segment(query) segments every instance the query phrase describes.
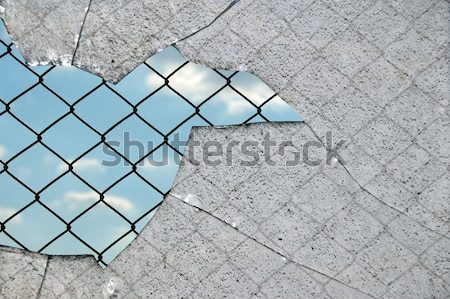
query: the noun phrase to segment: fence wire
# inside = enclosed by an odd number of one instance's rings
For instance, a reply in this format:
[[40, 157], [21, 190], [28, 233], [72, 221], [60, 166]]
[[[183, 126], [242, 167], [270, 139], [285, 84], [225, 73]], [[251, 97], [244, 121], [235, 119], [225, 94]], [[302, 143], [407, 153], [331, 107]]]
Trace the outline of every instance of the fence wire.
[[[0, 234], [4, 234], [19, 247], [39, 252], [45, 252], [48, 247], [66, 234], [71, 235], [94, 253], [101, 264], [106, 265], [104, 258], [106, 253], [124, 238], [138, 235], [137, 223], [152, 214], [160, 205], [161, 201], [152, 207], [142, 212], [138, 219], [129, 219], [125, 214], [112, 204], [105, 200], [106, 193], [131, 175], [137, 176], [140, 180], [159, 194], [162, 198], [168, 194], [168, 190], [162, 190], [153, 182], [137, 171], [139, 163], [153, 154], [164, 145], [168, 147], [180, 157], [184, 154], [169, 142], [169, 137], [181, 127], [195, 117], [202, 119], [206, 124], [213, 126], [214, 122], [203, 114], [202, 107], [227, 87], [254, 107], [255, 112], [241, 123], [245, 124], [256, 120], [270, 122], [269, 118], [263, 113], [263, 107], [276, 97], [275, 93], [258, 105], [234, 86], [232, 80], [239, 72], [223, 72], [215, 70], [216, 74], [222, 78], [224, 83], [213, 92], [206, 96], [198, 103], [194, 103], [185, 96], [181, 90], [177, 90], [171, 83], [171, 78], [176, 74], [186, 68], [191, 63], [186, 61], [181, 63], [167, 75], [163, 74], [153, 65], [148, 61], [143, 65], [157, 75], [163, 82], [159, 87], [147, 94], [138, 101], [134, 102], [121, 93], [119, 89], [103, 80], [74, 101], [69, 100], [46, 83], [46, 78], [59, 67], [53, 66], [42, 72], [26, 64], [13, 44], [7, 41], [0, 40], [0, 61], [9, 58], [24, 68], [35, 78], [36, 82], [8, 100], [0, 98], [0, 103], [5, 107], [0, 113], [0, 119], [8, 115], [34, 136], [34, 141], [22, 148], [7, 159], [0, 161], [0, 176], [8, 176], [30, 193], [34, 199], [29, 202], [0, 222]], [[73, 175], [97, 195], [97, 200], [71, 219], [67, 220], [42, 199], [42, 193], [67, 175]], [[130, 170], [112, 183], [105, 189], [98, 189], [75, 170], [74, 164], [85, 157], [98, 146], [106, 146], [119, 157], [131, 165]], [[67, 168], [55, 178], [50, 179], [43, 188], [37, 189], [31, 186], [9, 168], [12, 163], [30, 150], [34, 145], [40, 145], [64, 162]], [[103, 204], [127, 223], [129, 227], [128, 231], [122, 233], [112, 242], [103, 248], [99, 249], [91, 242], [86, 241], [73, 229], [74, 225], [90, 211], [99, 204]], [[40, 206], [59, 220], [66, 227], [61, 232], [48, 237], [48, 241], [41, 248], [27, 248], [26, 242], [7, 229], [11, 221], [35, 205]], [[132, 161], [121, 152], [109, 144], [107, 134], [132, 117], [136, 117], [144, 124], [159, 134], [163, 141], [159, 145], [152, 148], [136, 161]], [[87, 127], [97, 137], [97, 142], [73, 160], [68, 160], [55, 148], [46, 141], [44, 134], [70, 116]], [[168, 132], [164, 132], [154, 124], [140, 114], [140, 107], [145, 103], [151, 101], [156, 94], [165, 87], [176, 94], [179, 100], [192, 107], [194, 112], [182, 120]], [[65, 108], [66, 112], [40, 131], [35, 128], [14, 111], [14, 104], [21, 101], [21, 99], [37, 88], [41, 88], [56, 97]], [[131, 108], [131, 112], [116, 122], [105, 130], [100, 130], [84, 117], [77, 112], [79, 105], [101, 88], [106, 88], [108, 92], [117, 97]], [[78, 136], [66, 136], [70, 139], [76, 139]], [[0, 191], [0, 198], [4, 196], [4, 192]], [[22, 78], [14, 78], [20, 83]], [[1, 186], [4, 190], [9, 186]], [[67, 82], [68, 85], [76, 82]], [[4, 68], [1, 72], [7, 72]]]

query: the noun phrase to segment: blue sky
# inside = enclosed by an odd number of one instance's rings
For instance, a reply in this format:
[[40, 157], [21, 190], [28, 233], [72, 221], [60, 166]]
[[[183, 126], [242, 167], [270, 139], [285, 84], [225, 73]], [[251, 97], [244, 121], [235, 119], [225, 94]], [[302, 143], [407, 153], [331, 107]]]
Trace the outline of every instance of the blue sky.
[[[0, 59], [0, 170], [7, 161], [9, 171], [40, 195], [40, 200], [67, 222], [90, 206], [99, 201], [99, 196], [92, 188], [100, 192], [107, 190], [104, 200], [133, 222], [161, 201], [164, 193], [170, 189], [178, 168], [175, 158], [178, 154], [168, 148], [169, 160], [167, 165], [157, 166], [147, 162], [137, 168], [137, 173], [157, 187], [157, 191], [133, 173], [110, 189], [111, 184], [131, 171], [131, 166], [103, 166], [101, 162], [113, 159], [104, 153], [101, 145], [94, 147], [100, 140], [99, 136], [70, 113], [49, 129], [44, 130], [54, 121], [68, 113], [70, 107], [38, 82], [38, 77], [7, 53]], [[116, 85], [102, 86], [75, 105], [75, 113], [100, 133], [106, 132], [106, 143], [117, 141], [122, 144], [115, 149], [124, 154], [123, 140], [125, 132], [130, 133], [130, 139], [146, 144], [152, 142], [155, 147], [163, 141], [162, 135], [133, 115], [109, 132], [109, 128], [131, 113], [134, 109], [113, 91], [117, 91], [134, 106], [151, 93], [158, 90], [154, 95], [138, 106], [138, 114], [165, 135], [171, 132], [169, 142], [177, 132], [182, 140], [187, 140], [191, 127], [209, 125], [196, 115], [175, 131], [177, 125], [195, 112], [195, 108], [167, 87], [159, 88], [165, 84], [161, 76], [167, 76], [186, 61], [175, 48], [169, 47], [148, 59], [146, 63], [156, 71], [142, 64]], [[66, 225], [36, 202], [6, 223], [6, 231], [29, 249], [37, 251], [56, 236], [66, 231]], [[101, 252], [119, 237], [130, 231], [130, 224], [106, 206], [103, 202], [99, 203], [71, 225], [71, 230], [97, 250]], [[169, 85], [196, 106], [226, 83], [226, 79], [211, 69], [193, 63], [189, 63], [169, 79]], [[200, 113], [214, 125], [229, 125], [241, 123], [256, 113], [256, 108], [231, 88], [227, 87], [200, 107]], [[70, 105], [103, 82], [101, 78], [73, 67], [57, 66], [45, 75], [43, 83], [63, 98]], [[34, 200], [34, 195], [5, 172], [0, 172], [0, 222], [5, 221], [26, 205]], [[241, 71], [231, 78], [232, 85], [254, 103], [260, 105], [274, 94], [270, 88], [253, 75]], [[42, 252], [52, 254], [88, 254], [93, 252], [69, 233], [65, 233]], [[301, 117], [277, 96], [262, 107], [262, 114], [272, 121], [302, 121]], [[10, 161], [21, 150], [36, 141], [36, 135], [5, 111], [5, 105], [34, 84], [38, 84], [10, 104], [10, 111], [35, 131], [42, 134], [42, 141], [68, 162], [76, 161], [73, 165], [75, 172], [93, 187], [91, 188], [70, 172], [66, 163], [39, 143]], [[104, 260], [107, 264], [134, 239], [135, 234], [130, 233], [104, 254]], [[0, 56], [6, 52], [11, 40], [0, 22]], [[0, 232], [0, 245], [19, 246], [4, 233]], [[143, 156], [137, 147], [133, 147], [128, 158], [134, 163]], [[151, 218], [153, 212], [136, 223], [136, 230], [140, 231]], [[33, 71], [39, 75], [49, 70], [50, 66], [34, 66]], [[17, 48], [13, 45], [11, 54], [24, 61]], [[162, 156], [162, 148], [152, 155], [157, 162]], [[57, 181], [43, 191], [44, 186], [59, 177]], [[220, 71], [226, 78], [234, 72]], [[265, 121], [256, 117], [253, 122]], [[144, 155], [150, 150], [146, 145]], [[89, 153], [79, 158], [89, 148]]]

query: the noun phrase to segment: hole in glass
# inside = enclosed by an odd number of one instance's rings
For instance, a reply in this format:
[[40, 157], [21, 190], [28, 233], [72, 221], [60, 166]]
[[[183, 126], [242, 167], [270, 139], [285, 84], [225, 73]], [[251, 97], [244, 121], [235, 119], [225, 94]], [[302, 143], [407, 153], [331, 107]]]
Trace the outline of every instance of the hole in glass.
[[[49, 254], [94, 254], [102, 265], [106, 265], [130, 243], [149, 221], [171, 187], [179, 166], [177, 162], [183, 153], [192, 126], [230, 125], [271, 121], [302, 121], [301, 117], [266, 85], [253, 75], [243, 72], [218, 71], [188, 62], [173, 46], [156, 54], [115, 85], [105, 82], [101, 78], [74, 67], [50, 66], [29, 67], [10, 40], [4, 26], [0, 24], [0, 244], [22, 248]], [[122, 161], [114, 166], [108, 166], [116, 157]], [[181, 145], [175, 146], [176, 139], [184, 141]]]

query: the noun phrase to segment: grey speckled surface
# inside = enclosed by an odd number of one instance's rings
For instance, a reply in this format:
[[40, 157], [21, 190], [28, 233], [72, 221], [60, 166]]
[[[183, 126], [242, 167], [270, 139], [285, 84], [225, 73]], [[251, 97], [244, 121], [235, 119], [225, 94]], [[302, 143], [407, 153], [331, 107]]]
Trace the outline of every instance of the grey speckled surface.
[[[75, 63], [115, 81], [143, 61], [156, 50], [211, 23], [208, 27], [175, 44], [188, 59], [214, 67], [249, 70], [261, 78], [304, 116], [305, 124], [256, 125], [223, 129], [196, 129], [194, 135], [203, 142], [212, 139], [222, 143], [249, 139], [262, 140], [264, 132], [269, 132], [278, 140], [291, 140], [297, 150], [308, 140], [325, 140], [326, 132], [331, 131], [335, 141], [346, 139], [341, 155], [345, 164], [287, 167], [284, 162], [291, 157], [274, 153], [275, 167], [262, 163], [249, 167], [233, 164], [227, 167], [187, 164], [180, 169], [172, 192], [178, 198], [192, 193], [198, 200], [187, 203], [170, 196], [141, 235], [105, 270], [101, 270], [92, 258], [45, 257], [27, 253], [11, 266], [0, 264], [0, 297], [21, 297], [23, 293], [44, 297], [99, 297], [107, 284], [121, 297], [234, 297], [271, 298], [275, 297], [336, 298], [448, 298], [450, 294], [450, 195], [449, 32], [449, 2], [444, 0], [422, 1], [366, 0], [358, 1], [316, 0], [275, 2], [241, 0], [229, 8], [229, 2], [206, 1], [199, 7], [187, 1], [170, 1], [150, 7], [144, 0], [103, 5], [93, 0], [87, 15], [74, 13], [69, 17], [85, 21], [75, 58]], [[62, 50], [35, 19], [44, 19], [44, 9], [17, 9], [28, 2], [3, 0], [8, 28], [27, 56], [26, 33], [36, 25], [49, 42], [43, 44], [32, 37], [28, 46], [37, 58], [43, 56], [48, 45]], [[145, 26], [156, 29], [155, 20], [166, 20], [163, 31], [152, 35]], [[20, 251], [1, 250], [1, 259], [12, 260]], [[62, 1], [40, 1], [40, 6], [64, 5]], [[147, 20], [147, 11], [160, 17]], [[77, 31], [62, 25], [61, 30]], [[315, 155], [325, 155], [320, 148]]]
[[1, 0], [0, 6], [4, 7], [3, 17], [11, 36], [28, 62], [33, 65], [54, 63], [61, 64], [71, 64], [77, 45], [80, 32], [87, 8], [89, 4], [89, 0], [57, 0], [42, 1], [8, 0]]
[[[135, 241], [127, 248], [104, 270], [97, 265], [93, 257], [48, 257], [25, 252], [20, 259], [19, 250], [12, 250], [16, 262], [11, 262], [11, 249], [0, 251], [1, 258], [9, 263], [3, 263], [0, 293], [7, 298], [16, 297], [23, 292], [39, 292], [41, 298], [98, 298], [109, 291], [122, 298], [169, 298], [176, 297], [205, 298], [209, 297], [278, 298], [423, 298], [429, 296], [444, 298], [450, 295], [448, 265], [449, 250], [448, 223], [437, 227], [430, 216], [425, 224], [422, 216], [431, 214], [419, 203], [406, 201], [411, 207], [402, 208], [389, 200], [393, 194], [398, 201], [403, 193], [393, 186], [385, 174], [378, 175], [367, 188], [361, 188], [340, 163], [312, 167], [303, 162], [295, 166], [285, 166], [292, 156], [274, 151], [271, 156], [276, 163], [273, 167], [263, 163], [251, 166], [239, 165], [243, 154], [239, 146], [234, 149], [235, 160], [230, 165], [211, 166], [204, 162], [190, 163], [201, 154], [197, 146], [185, 158], [185, 165], [181, 167], [171, 194]], [[222, 129], [196, 128], [191, 135], [190, 142], [197, 140], [202, 144], [211, 139], [225, 145], [229, 142], [261, 141], [268, 131], [274, 140], [291, 140], [293, 144], [285, 149], [285, 153], [292, 153], [303, 147], [307, 141], [318, 140], [307, 124], [258, 124]], [[417, 200], [439, 201], [442, 194], [448, 194], [448, 175], [435, 181]], [[34, 273], [35, 287], [27, 283], [29, 272]], [[30, 265], [21, 258], [30, 260], [41, 267], [23, 268]], [[372, 195], [378, 188], [383, 190], [382, 197]], [[213, 158], [225, 161], [227, 154], [225, 150], [222, 155]], [[324, 150], [319, 150], [313, 154], [317, 157], [326, 154]]]
[[234, 2], [229, 0], [203, 1], [170, 0], [165, 1], [135, 0], [131, 1], [115, 0], [106, 1], [100, 0], [62, 0], [28, 1], [2, 0], [0, 4], [4, 9], [3, 17], [13, 38], [29, 63], [38, 64], [56, 63], [61, 64], [72, 64], [103, 77], [108, 81], [117, 82], [158, 50], [185, 38], [210, 24]]

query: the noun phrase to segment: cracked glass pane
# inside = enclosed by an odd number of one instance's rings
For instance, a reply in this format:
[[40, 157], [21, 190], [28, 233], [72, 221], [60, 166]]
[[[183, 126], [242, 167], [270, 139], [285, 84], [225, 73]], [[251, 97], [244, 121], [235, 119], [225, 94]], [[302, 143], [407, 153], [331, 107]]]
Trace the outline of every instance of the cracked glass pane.
[[301, 117], [266, 85], [250, 73], [215, 70], [189, 62], [172, 46], [150, 58], [116, 85], [107, 82], [96, 76], [74, 67], [54, 66], [28, 66], [11, 41], [2, 23], [0, 23], [0, 244], [22, 248], [49, 254], [92, 254], [105, 266], [130, 243], [149, 221], [172, 186], [192, 126], [234, 125], [258, 122], [279, 121], [302, 121]]

